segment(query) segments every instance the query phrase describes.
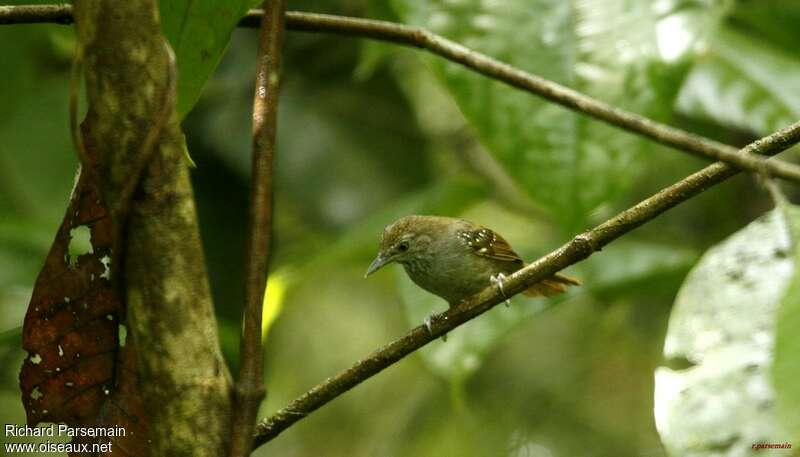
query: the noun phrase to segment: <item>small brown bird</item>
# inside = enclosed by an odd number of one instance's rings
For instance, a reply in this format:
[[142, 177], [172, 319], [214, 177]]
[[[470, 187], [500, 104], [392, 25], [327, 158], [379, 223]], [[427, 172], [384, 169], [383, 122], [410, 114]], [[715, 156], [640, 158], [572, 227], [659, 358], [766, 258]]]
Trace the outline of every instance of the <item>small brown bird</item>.
[[[446, 300], [451, 307], [496, 282], [502, 291], [502, 282], [505, 276], [523, 268], [526, 264], [500, 235], [489, 229], [461, 219], [436, 216], [423, 216], [411, 215], [399, 219], [384, 229], [379, 253], [367, 270], [365, 277], [392, 262], [401, 263], [412, 281], [422, 288]], [[581, 284], [576, 280], [558, 273], [532, 286], [522, 293], [529, 296], [550, 296], [565, 292], [567, 286]]]

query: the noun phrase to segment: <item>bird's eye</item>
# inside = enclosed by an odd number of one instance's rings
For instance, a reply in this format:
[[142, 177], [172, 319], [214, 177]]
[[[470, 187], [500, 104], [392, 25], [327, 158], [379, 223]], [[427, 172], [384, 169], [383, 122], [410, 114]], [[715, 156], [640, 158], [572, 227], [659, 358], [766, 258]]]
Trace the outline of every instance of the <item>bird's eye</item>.
[[408, 242], [404, 241], [405, 242], [401, 242], [398, 246], [398, 250], [401, 252], [406, 252], [409, 248]]

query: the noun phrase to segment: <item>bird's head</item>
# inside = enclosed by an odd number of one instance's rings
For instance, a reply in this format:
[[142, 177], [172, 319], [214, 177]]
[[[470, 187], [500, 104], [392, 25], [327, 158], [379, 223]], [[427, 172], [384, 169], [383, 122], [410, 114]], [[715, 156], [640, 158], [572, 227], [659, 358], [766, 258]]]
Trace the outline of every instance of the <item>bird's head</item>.
[[405, 264], [428, 253], [432, 238], [436, 233], [435, 221], [433, 217], [427, 216], [406, 216], [394, 222], [385, 228], [378, 254], [369, 267], [365, 275], [368, 276], [387, 264], [394, 262]]

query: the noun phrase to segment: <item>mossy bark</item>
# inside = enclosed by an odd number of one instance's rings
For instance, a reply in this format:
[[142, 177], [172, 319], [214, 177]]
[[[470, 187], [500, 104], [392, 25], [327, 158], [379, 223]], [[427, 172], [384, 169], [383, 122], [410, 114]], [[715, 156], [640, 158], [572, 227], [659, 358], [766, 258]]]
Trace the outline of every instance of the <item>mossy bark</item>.
[[85, 171], [95, 173], [116, 228], [112, 275], [126, 301], [128, 332], [137, 347], [138, 379], [147, 416], [149, 448], [152, 455], [177, 456], [219, 456], [225, 453], [230, 432], [231, 380], [221, 354], [191, 188], [178, 118], [174, 110], [174, 69], [159, 22], [155, 0], [77, 0], [74, 5], [80, 52], [83, 56], [89, 110], [81, 128], [85, 151], [81, 157]]

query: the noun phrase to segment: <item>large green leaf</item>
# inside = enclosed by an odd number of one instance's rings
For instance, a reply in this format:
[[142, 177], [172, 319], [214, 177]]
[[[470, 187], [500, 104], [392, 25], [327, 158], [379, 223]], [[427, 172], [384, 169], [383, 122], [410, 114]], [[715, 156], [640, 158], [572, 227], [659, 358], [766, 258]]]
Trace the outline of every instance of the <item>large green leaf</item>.
[[800, 62], [794, 49], [783, 50], [728, 25], [720, 28], [720, 32], [715, 36], [709, 49], [692, 71], [678, 99], [678, 110], [687, 115], [760, 135], [764, 135], [783, 127], [800, 118]]
[[789, 253], [790, 260], [794, 262], [795, 269], [790, 281], [789, 287], [781, 303], [776, 320], [775, 350], [772, 374], [776, 395], [778, 416], [785, 430], [790, 431], [785, 440], [795, 443], [800, 442], [800, 382], [800, 330], [800, 271], [797, 267], [800, 263], [800, 216], [796, 207], [784, 206], [792, 238], [792, 249]]
[[697, 253], [686, 247], [633, 239], [621, 239], [603, 250], [602, 255], [593, 256], [581, 263], [582, 270], [585, 272], [584, 287], [588, 289], [596, 296], [606, 298], [632, 291], [635, 286], [645, 284], [652, 290], [658, 284], [680, 273], [685, 274], [697, 259]]
[[[520, 0], [498, 1], [472, 0], [441, 2], [426, 0], [394, 0], [395, 7], [406, 22], [422, 26], [520, 68], [567, 85], [620, 107], [661, 119], [666, 117], [689, 60], [705, 34], [715, 27], [727, 1], [678, 1], [648, 2], [584, 0]], [[484, 143], [517, 182], [535, 201], [551, 210], [572, 227], [581, 225], [592, 209], [606, 201], [633, 179], [641, 157], [642, 143], [618, 130], [488, 79], [462, 67], [435, 58], [433, 65]]]
[[205, 83], [218, 64], [229, 41], [231, 33], [240, 19], [250, 7], [260, 3], [256, 0], [171, 0], [159, 2], [163, 31], [175, 51], [178, 68], [178, 111], [182, 119], [193, 108]]
[[0, 100], [2, 111], [0, 117], [0, 231], [0, 332], [20, 325], [31, 293], [31, 287], [53, 239], [53, 230], [62, 218], [73, 185], [77, 160], [70, 143], [68, 123], [68, 75], [74, 35], [72, 28], [41, 25], [0, 26], [0, 53], [3, 57], [4, 72]]
[[792, 244], [789, 233], [789, 219], [793, 225], [800, 223], [800, 209], [773, 210], [709, 250], [687, 277], [676, 298], [664, 346], [664, 354], [671, 366], [658, 368], [655, 375], [655, 416], [657, 428], [669, 453], [678, 456], [736, 456], [755, 455], [752, 445], [758, 443], [784, 443], [789, 436], [777, 419], [774, 391], [769, 378], [775, 344], [775, 326], [778, 307], [792, 276], [795, 259], [787, 254]]
[[748, 36], [757, 36], [762, 40], [766, 41], [784, 51], [795, 52], [800, 35], [800, 30], [797, 26], [800, 21], [800, 3], [795, 0], [771, 0], [765, 1], [737, 0], [728, 20], [739, 29], [747, 32]]

